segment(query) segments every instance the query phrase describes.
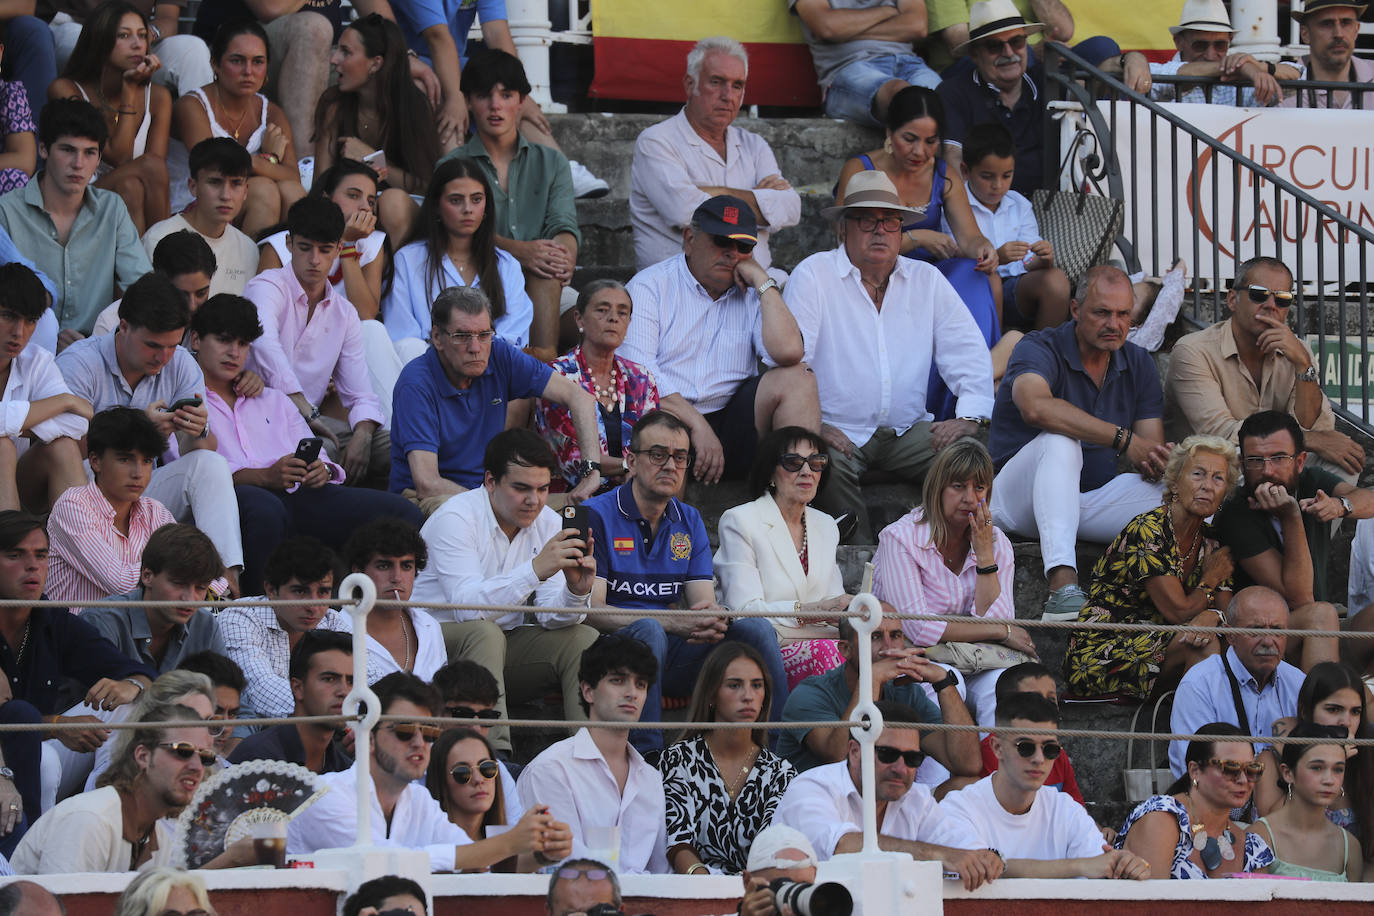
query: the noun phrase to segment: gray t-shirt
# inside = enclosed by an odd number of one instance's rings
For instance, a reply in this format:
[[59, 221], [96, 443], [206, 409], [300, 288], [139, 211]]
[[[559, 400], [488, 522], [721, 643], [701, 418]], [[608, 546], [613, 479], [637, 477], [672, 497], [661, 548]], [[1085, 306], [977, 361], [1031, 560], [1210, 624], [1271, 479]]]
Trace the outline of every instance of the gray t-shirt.
[[[845, 42], [828, 42], [818, 39], [803, 22], [802, 30], [811, 52], [821, 88], [828, 87], [842, 68], [852, 63], [882, 55], [915, 56], [911, 45], [899, 42], [869, 39], [862, 39]], [[885, 6], [896, 8], [896, 0], [828, 0], [831, 9], [867, 9]], [[788, 0], [789, 8], [794, 10], [797, 0]]]

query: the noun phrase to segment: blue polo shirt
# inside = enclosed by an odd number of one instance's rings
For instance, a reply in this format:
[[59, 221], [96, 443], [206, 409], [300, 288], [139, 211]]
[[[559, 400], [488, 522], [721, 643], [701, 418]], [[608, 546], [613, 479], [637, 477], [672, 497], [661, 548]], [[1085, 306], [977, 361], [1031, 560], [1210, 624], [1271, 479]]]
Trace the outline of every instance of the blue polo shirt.
[[429, 46], [421, 34], [432, 26], [447, 25], [454, 40], [461, 65], [466, 65], [468, 35], [475, 18], [482, 23], [508, 19], [505, 0], [396, 0], [391, 5], [408, 47], [427, 62], [431, 62]]
[[505, 428], [507, 403], [513, 399], [541, 396], [552, 374], [552, 368], [494, 337], [486, 370], [464, 390], [450, 382], [433, 347], [403, 367], [393, 392], [390, 490], [398, 493], [415, 486], [406, 456], [412, 451], [434, 451], [437, 455], [439, 475], [471, 490], [482, 483], [484, 450], [491, 439]]
[[639, 509], [633, 495], [631, 481], [583, 503], [589, 509], [597, 576], [607, 580], [607, 605], [630, 609], [663, 609], [679, 601], [685, 582], [713, 580], [713, 563], [708, 535], [698, 511], [674, 498], [668, 504], [655, 535]]
[[[998, 469], [1043, 430], [1025, 423], [1011, 396], [1015, 379], [1025, 372], [1045, 378], [1054, 397], [1067, 401], [1097, 418], [1127, 429], [1139, 420], [1162, 418], [1163, 396], [1158, 372], [1148, 351], [1128, 341], [1112, 355], [1101, 389], [1083, 367], [1075, 333], [1077, 321], [1069, 320], [1059, 326], [1030, 333], [1015, 345], [1007, 370], [997, 389], [989, 437], [989, 451]], [[1080, 491], [1085, 492], [1101, 487], [1116, 475], [1117, 458], [1111, 447], [1084, 443]]]

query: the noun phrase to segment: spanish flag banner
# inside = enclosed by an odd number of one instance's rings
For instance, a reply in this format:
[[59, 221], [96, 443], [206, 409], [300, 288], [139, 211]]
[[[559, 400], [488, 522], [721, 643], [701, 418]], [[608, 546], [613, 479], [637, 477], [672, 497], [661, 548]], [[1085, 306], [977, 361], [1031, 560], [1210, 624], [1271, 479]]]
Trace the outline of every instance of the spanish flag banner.
[[670, 3], [647, 0], [594, 0], [591, 6], [595, 72], [590, 94], [605, 98], [679, 102], [684, 99], [683, 80], [687, 54], [699, 38], [725, 34], [745, 44], [751, 58], [745, 104], [810, 107], [820, 105], [820, 94], [809, 51], [803, 39], [799, 19], [789, 11], [786, 0], [695, 0], [689, 3]]

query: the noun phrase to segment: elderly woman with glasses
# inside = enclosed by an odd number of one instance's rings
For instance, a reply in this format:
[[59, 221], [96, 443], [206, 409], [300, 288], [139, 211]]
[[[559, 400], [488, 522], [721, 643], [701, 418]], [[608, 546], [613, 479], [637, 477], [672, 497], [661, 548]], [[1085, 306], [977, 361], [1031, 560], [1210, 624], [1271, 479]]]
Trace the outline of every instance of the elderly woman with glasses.
[[548, 813], [547, 806], [533, 805], [513, 825], [508, 822], [499, 764], [489, 738], [474, 729], [458, 728], [445, 731], [435, 743], [426, 777], [427, 788], [453, 824], [463, 829], [474, 842], [498, 843], [508, 848], [508, 854], [489, 870], [530, 872], [545, 864], [562, 860], [572, 853], [572, 834], [567, 825], [556, 821], [545, 831], [543, 815]]
[[617, 354], [617, 350], [624, 341], [634, 307], [625, 285], [614, 279], [598, 279], [583, 286], [572, 312], [582, 341], [552, 365], [555, 372], [567, 378], [596, 397], [599, 455], [582, 455], [571, 414], [565, 405], [542, 399], [535, 402], [534, 429], [555, 450], [566, 489], [571, 489], [595, 467], [604, 481], [597, 492], [604, 492], [623, 482], [627, 469], [624, 458], [634, 424], [645, 414], [659, 406], [659, 394], [655, 378], [648, 369]]
[[837, 645], [838, 633], [833, 615], [848, 608], [852, 596], [846, 594], [835, 555], [840, 537], [835, 519], [809, 505], [825, 480], [829, 462], [829, 448], [820, 436], [800, 427], [782, 427], [767, 434], [759, 444], [747, 484], [754, 501], [727, 510], [719, 519], [719, 547], [713, 562], [725, 606], [747, 611], [768, 610], [778, 635], [789, 689], [807, 677], [828, 671], [844, 663]]
[[1149, 861], [1152, 875], [1183, 879], [1219, 878], [1242, 872], [1267, 872], [1273, 865], [1274, 853], [1258, 833], [1247, 833], [1245, 825], [1232, 822], [1232, 812], [1248, 805], [1255, 780], [1263, 771], [1263, 765], [1255, 760], [1253, 748], [1236, 725], [1213, 722], [1198, 729], [1201, 739], [1190, 742], [1186, 754], [1187, 772], [1170, 787], [1169, 793], [1143, 800], [1126, 819], [1113, 845], [1134, 853]]
[[[1131, 519], [1095, 566], [1079, 621], [1169, 624], [1211, 628], [1224, 624], [1223, 610], [1231, 601], [1233, 564], [1229, 549], [1219, 546], [1207, 519], [1215, 514], [1240, 477], [1238, 450], [1231, 442], [1214, 436], [1191, 436], [1173, 448], [1164, 473], [1164, 504]], [[1070, 640], [1063, 670], [1070, 692], [1080, 697], [1112, 696], [1139, 699], [1149, 697], [1161, 675], [1170, 683], [1177, 681], [1190, 666], [1220, 651], [1217, 638], [1208, 633], [1118, 632], [1077, 630]]]
[[940, 450], [923, 481], [921, 505], [881, 532], [874, 560], [874, 594], [901, 612], [947, 616], [949, 621], [903, 621], [903, 629], [915, 647], [958, 643], [1002, 647], [1012, 652], [986, 654], [974, 668], [964, 667], [968, 705], [980, 724], [994, 724], [996, 681], [1005, 667], [1036, 658], [1035, 646], [1028, 632], [1015, 624], [1013, 597], [1014, 556], [1007, 536], [993, 526], [989, 509], [994, 472], [989, 452], [976, 439], [962, 438]]

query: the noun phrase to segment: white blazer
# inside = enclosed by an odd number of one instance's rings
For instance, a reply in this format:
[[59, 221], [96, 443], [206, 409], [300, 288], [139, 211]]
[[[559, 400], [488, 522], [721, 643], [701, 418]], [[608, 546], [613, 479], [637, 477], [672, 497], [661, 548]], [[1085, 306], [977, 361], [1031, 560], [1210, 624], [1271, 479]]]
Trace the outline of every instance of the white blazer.
[[[810, 572], [804, 572], [789, 530], [771, 494], [766, 493], [754, 501], [731, 508], [721, 515], [718, 529], [720, 546], [713, 560], [723, 603], [732, 609], [773, 612], [772, 621], [781, 636], [834, 636], [834, 629], [798, 620], [794, 615], [796, 601], [809, 602], [843, 594], [845, 590], [836, 557], [839, 540], [838, 526], [831, 516], [808, 506], [805, 510]], [[798, 628], [809, 631], [804, 634], [795, 632]]]

